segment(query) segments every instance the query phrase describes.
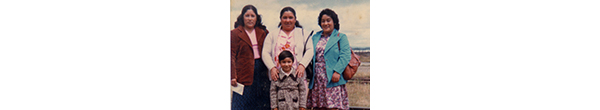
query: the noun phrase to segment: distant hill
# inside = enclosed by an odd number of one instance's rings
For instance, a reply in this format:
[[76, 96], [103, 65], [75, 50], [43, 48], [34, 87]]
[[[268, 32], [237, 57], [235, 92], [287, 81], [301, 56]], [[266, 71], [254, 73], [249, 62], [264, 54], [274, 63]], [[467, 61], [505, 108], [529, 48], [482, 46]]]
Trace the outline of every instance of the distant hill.
[[370, 47], [350, 47], [354, 50], [370, 50]]

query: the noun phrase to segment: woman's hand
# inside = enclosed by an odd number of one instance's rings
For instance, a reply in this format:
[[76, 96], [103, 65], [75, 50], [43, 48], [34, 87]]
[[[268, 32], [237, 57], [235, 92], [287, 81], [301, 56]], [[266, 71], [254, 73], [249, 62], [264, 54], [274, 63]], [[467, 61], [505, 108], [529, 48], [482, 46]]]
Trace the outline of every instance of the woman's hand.
[[276, 108], [272, 109], [275, 110], [279, 110]]
[[237, 80], [236, 79], [232, 79], [231, 81], [231, 85], [235, 87], [237, 87]]
[[333, 73], [331, 81], [335, 83], [339, 81], [340, 77], [340, 74], [339, 73], [334, 71], [334, 73]]
[[301, 106], [299, 110], [304, 110], [306, 109], [302, 107]]
[[279, 72], [276, 67], [274, 67], [270, 70], [271, 78], [273, 81], [277, 81], [278, 76], [279, 78], [278, 74]]
[[305, 69], [304, 65], [300, 64], [299, 66], [298, 64], [298, 68], [296, 72], [296, 73], [298, 76], [299, 77], [303, 77], [304, 73], [305, 73]]

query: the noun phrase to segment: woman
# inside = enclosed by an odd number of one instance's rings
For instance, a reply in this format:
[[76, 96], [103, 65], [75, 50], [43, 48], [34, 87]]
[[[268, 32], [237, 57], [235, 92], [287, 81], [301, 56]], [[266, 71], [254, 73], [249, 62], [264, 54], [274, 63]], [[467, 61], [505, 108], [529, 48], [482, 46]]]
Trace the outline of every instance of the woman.
[[338, 32], [339, 28], [339, 20], [337, 15], [333, 10], [325, 9], [320, 12], [318, 19], [319, 26], [323, 29], [312, 36], [313, 41], [313, 45], [315, 48], [315, 57], [313, 58], [314, 72], [313, 80], [310, 81], [309, 85], [310, 91], [308, 96], [307, 105], [310, 108], [335, 110], [340, 109], [344, 110], [349, 109], [349, 101], [345, 85], [346, 81], [341, 77], [344, 70], [348, 64], [351, 58], [350, 46], [346, 35]]
[[263, 43], [266, 36], [269, 33], [261, 22], [261, 18], [258, 14], [257, 9], [251, 5], [245, 5], [243, 8], [234, 25], [235, 29], [231, 30], [231, 38], [230, 42], [231, 48], [231, 86], [239, 86], [236, 84], [240, 83], [244, 85], [243, 95], [238, 94], [236, 93], [232, 94], [232, 104], [231, 108], [234, 110], [257, 110], [270, 109], [269, 89], [270, 85], [266, 71], [267, 69], [262, 61], [260, 53], [263, 47]]
[[299, 78], [300, 77], [304, 77], [305, 66], [312, 60], [313, 55], [313, 47], [311, 38], [308, 35], [304, 34], [302, 27], [296, 19], [296, 13], [294, 9], [290, 7], [284, 7], [280, 13], [280, 20], [279, 27], [271, 34], [267, 37], [264, 43], [264, 47], [262, 52], [263, 60], [266, 66], [269, 70], [270, 78], [271, 80], [276, 81], [279, 76], [278, 75], [279, 71], [277, 71], [280, 66], [281, 65], [277, 65], [279, 53], [285, 50], [291, 51], [294, 56], [296, 60], [293, 65], [293, 69], [294, 67]]

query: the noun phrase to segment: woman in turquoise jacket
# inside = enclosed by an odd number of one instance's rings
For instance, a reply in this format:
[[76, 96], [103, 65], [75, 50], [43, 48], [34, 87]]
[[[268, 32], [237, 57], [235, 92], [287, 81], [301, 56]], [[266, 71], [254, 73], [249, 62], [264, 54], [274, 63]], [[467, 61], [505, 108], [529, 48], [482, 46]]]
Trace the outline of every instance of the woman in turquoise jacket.
[[333, 109], [331, 110], [340, 109], [345, 110], [349, 108], [348, 97], [345, 85], [347, 81], [343, 79], [342, 74], [349, 62], [351, 58], [351, 52], [348, 40], [345, 34], [338, 32], [339, 28], [339, 20], [336, 13], [332, 10], [328, 9], [323, 9], [318, 18], [319, 26], [323, 29], [312, 36], [315, 57], [314, 55], [312, 62], [314, 67], [314, 74], [312, 79], [309, 84], [310, 91], [308, 96], [307, 107], [321, 109]]

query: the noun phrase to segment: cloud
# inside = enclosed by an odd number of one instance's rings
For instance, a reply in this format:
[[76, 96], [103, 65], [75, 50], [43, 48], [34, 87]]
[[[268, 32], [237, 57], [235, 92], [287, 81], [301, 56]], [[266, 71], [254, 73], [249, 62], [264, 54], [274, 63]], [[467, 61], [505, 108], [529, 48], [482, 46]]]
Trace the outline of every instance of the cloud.
[[340, 19], [340, 32], [347, 34], [350, 41], [350, 45], [354, 47], [370, 47], [370, 4], [368, 0], [349, 0], [327, 1], [316, 0], [312, 1], [308, 1], [293, 0], [289, 1], [267, 0], [231, 0], [230, 21], [230, 29], [234, 29], [233, 24], [240, 13], [242, 7], [248, 4], [254, 5], [257, 9], [263, 20], [263, 24], [270, 30], [276, 29], [279, 22], [279, 12], [283, 7], [290, 6], [296, 10], [297, 16], [297, 20], [303, 27], [307, 35], [312, 29], [316, 32], [321, 30], [318, 24], [318, 15], [320, 11], [326, 8], [329, 8], [335, 11], [338, 15]]

